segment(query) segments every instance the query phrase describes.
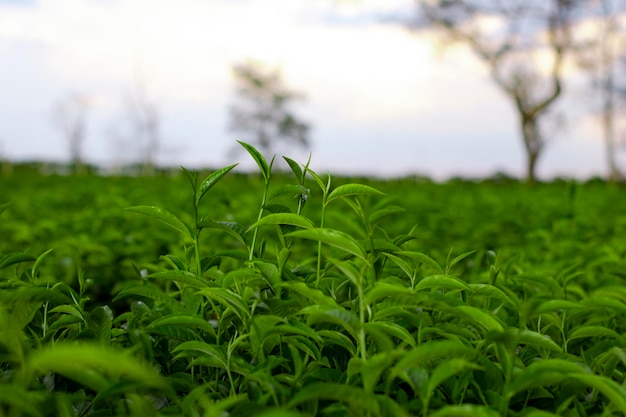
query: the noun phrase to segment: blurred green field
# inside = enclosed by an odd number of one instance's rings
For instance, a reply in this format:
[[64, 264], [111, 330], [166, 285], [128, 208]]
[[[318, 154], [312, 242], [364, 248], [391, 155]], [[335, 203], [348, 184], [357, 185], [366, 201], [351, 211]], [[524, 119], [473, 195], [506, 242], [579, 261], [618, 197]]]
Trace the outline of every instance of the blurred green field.
[[137, 177], [15, 175], [1, 178], [0, 251], [0, 416], [250, 416], [273, 417], [324, 416], [499, 416], [522, 417], [623, 415], [626, 411], [626, 204], [623, 187], [601, 182], [558, 181], [531, 186], [511, 180], [430, 182], [422, 179], [379, 180], [364, 178], [332, 178], [330, 189], [323, 192], [326, 177], [305, 181], [303, 190], [292, 175], [273, 173], [264, 208], [259, 212], [264, 193], [263, 175], [227, 173], [200, 199], [183, 174]]

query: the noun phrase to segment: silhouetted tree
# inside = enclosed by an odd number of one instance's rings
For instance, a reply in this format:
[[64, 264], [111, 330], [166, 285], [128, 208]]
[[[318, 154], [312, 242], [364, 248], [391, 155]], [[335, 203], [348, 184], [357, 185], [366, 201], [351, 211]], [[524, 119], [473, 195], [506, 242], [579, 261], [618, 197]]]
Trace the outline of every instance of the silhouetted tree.
[[161, 115], [158, 107], [153, 99], [149, 96], [145, 83], [141, 78], [137, 78], [133, 84], [123, 96], [124, 118], [121, 122], [121, 126], [117, 126], [111, 129], [110, 133], [121, 146], [129, 145], [138, 152], [143, 175], [151, 175], [154, 171], [157, 156], [161, 150], [162, 141], [161, 128]]
[[301, 94], [290, 90], [284, 85], [279, 71], [271, 69], [256, 61], [248, 61], [234, 66], [233, 71], [236, 84], [238, 102], [231, 107], [230, 130], [244, 135], [243, 141], [253, 144], [265, 152], [271, 152], [279, 140], [307, 147], [309, 144], [309, 125], [300, 120], [289, 108], [293, 101], [305, 98]]
[[526, 176], [530, 182], [536, 181], [536, 165], [546, 145], [546, 139], [542, 133], [541, 124], [562, 92], [563, 67], [565, 58], [574, 48], [570, 34], [570, 26], [577, 18], [576, 14], [584, 1], [574, 0], [417, 0], [428, 26], [437, 28], [447, 36], [447, 40], [467, 44], [479, 58], [487, 64], [492, 79], [514, 104], [519, 120], [519, 126], [527, 156]]
[[608, 173], [608, 178], [615, 181], [624, 180], [624, 174], [619, 168], [616, 157], [616, 120], [618, 116], [618, 103], [620, 96], [626, 91], [626, 87], [623, 82], [624, 77], [619, 77], [620, 73], [624, 73], [624, 60], [626, 56], [626, 36], [625, 29], [619, 18], [618, 13], [624, 11], [626, 5], [619, 0], [598, 0], [594, 2], [588, 30], [580, 31], [587, 35], [585, 39], [579, 40], [581, 44], [579, 60], [582, 66], [590, 72], [593, 85], [600, 94], [601, 106], [602, 127], [605, 144]]
[[79, 174], [83, 173], [85, 169], [83, 157], [83, 148], [86, 135], [86, 126], [87, 112], [89, 105], [88, 100], [85, 95], [73, 94], [55, 103], [52, 110], [52, 122], [60, 131], [66, 140], [68, 145], [70, 160], [74, 172]]

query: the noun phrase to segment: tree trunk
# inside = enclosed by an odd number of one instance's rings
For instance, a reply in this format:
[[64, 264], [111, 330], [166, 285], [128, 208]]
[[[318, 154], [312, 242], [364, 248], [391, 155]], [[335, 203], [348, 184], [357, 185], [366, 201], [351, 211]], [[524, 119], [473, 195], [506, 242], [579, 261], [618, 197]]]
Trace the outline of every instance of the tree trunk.
[[615, 110], [614, 101], [614, 96], [615, 88], [614, 84], [613, 67], [608, 68], [604, 84], [604, 97], [603, 120], [603, 127], [606, 149], [606, 154], [608, 170], [608, 181], [620, 181], [624, 179], [623, 173], [619, 170], [615, 156], [614, 127], [614, 114]]
[[522, 120], [522, 134], [526, 152], [527, 162], [526, 180], [529, 184], [533, 184], [537, 182], [536, 173], [536, 168], [538, 160], [544, 148], [544, 141], [540, 134], [538, 124], [539, 119], [530, 114], [521, 113], [520, 116]]

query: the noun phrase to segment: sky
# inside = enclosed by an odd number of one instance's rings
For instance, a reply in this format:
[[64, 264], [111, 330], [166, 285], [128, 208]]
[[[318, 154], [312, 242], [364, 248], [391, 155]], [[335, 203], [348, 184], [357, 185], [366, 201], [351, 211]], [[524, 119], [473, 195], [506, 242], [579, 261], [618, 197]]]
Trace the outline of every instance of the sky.
[[[0, 156], [16, 160], [68, 160], [68, 144], [51, 117], [54, 104], [76, 93], [88, 98], [88, 122], [83, 154], [89, 162], [108, 166], [127, 161], [138, 155], [135, 148], [114, 138], [125, 118], [124, 96], [139, 84], [159, 110], [163, 145], [156, 159], [160, 164], [193, 167], [218, 167], [241, 161], [243, 168], [253, 163], [243, 154], [232, 155], [238, 136], [229, 130], [229, 108], [235, 100], [232, 66], [251, 58], [280, 69], [285, 84], [307, 97], [294, 108], [299, 116], [312, 125], [311, 149], [281, 148], [281, 153], [303, 163], [312, 152], [311, 167], [319, 172], [390, 177], [418, 174], [439, 178], [458, 176], [482, 177], [502, 172], [517, 176], [524, 175], [525, 157], [512, 104], [492, 83], [484, 66], [468, 50], [458, 47], [440, 51], [433, 33], [411, 31], [392, 20], [410, 18], [416, 11], [412, 0], [0, 0]], [[578, 110], [566, 113], [569, 123], [563, 129], [556, 129], [537, 169], [540, 177], [568, 176], [583, 178], [606, 173], [604, 150], [598, 122]], [[584, 89], [579, 83], [565, 93], [563, 101], [585, 99]]]

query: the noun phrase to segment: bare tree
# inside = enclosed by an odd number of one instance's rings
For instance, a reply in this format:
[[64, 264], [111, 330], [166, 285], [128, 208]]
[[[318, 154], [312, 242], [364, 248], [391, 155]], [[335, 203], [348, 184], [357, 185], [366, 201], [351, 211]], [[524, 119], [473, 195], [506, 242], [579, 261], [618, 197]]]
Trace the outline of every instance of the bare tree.
[[600, 94], [602, 127], [605, 144], [606, 157], [609, 179], [615, 181], [625, 180], [624, 174], [619, 168], [616, 157], [616, 120], [618, 116], [618, 102], [620, 97], [626, 89], [619, 81], [618, 73], [626, 55], [626, 34], [618, 18], [618, 13], [624, 11], [624, 4], [620, 6], [617, 0], [595, 0], [594, 5], [597, 10], [591, 10], [594, 15], [589, 24], [589, 30], [580, 31], [587, 35], [586, 39], [579, 40], [581, 46], [579, 58], [580, 64], [591, 73], [593, 85]]
[[161, 149], [162, 142], [161, 127], [161, 113], [153, 98], [148, 94], [145, 84], [141, 79], [137, 79], [124, 95], [123, 100], [124, 113], [123, 120], [110, 129], [109, 134], [114, 138], [118, 145], [124, 148], [131, 148], [138, 153], [138, 157], [141, 163], [141, 170], [143, 175], [150, 175], [154, 173], [156, 159]]
[[72, 94], [54, 104], [52, 111], [52, 122], [60, 131], [68, 143], [70, 162], [75, 173], [82, 174], [85, 170], [83, 155], [83, 148], [86, 135], [86, 123], [89, 104], [87, 97], [80, 94]]
[[429, 27], [435, 27], [447, 36], [447, 40], [467, 44], [488, 67], [491, 77], [496, 84], [512, 101], [519, 119], [519, 127], [527, 155], [526, 174], [529, 182], [535, 182], [537, 163], [545, 148], [547, 140], [542, 131], [542, 123], [562, 93], [563, 71], [566, 56], [574, 47], [571, 40], [570, 28], [583, 1], [579, 0], [417, 0]]
[[231, 107], [231, 113], [230, 130], [246, 135], [243, 140], [258, 146], [261, 150], [269, 153], [276, 145], [279, 140], [306, 147], [309, 145], [309, 125], [300, 120], [288, 107], [293, 101], [304, 98], [301, 94], [290, 90], [284, 86], [279, 71], [270, 69], [256, 61], [249, 61], [234, 66], [233, 70], [237, 87], [238, 102]]

